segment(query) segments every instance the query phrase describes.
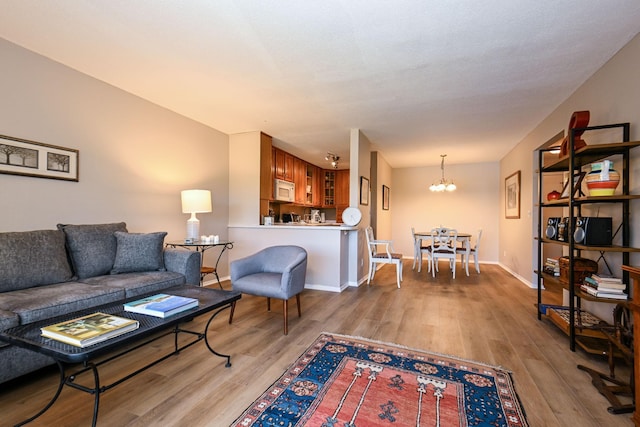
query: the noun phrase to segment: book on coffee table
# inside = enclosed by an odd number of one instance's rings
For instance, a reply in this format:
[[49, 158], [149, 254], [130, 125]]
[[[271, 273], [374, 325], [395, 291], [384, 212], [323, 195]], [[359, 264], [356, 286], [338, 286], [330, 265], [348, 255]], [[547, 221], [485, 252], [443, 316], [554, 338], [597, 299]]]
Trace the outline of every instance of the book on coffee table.
[[45, 337], [49, 338], [79, 347], [85, 347], [98, 343], [134, 330], [139, 327], [139, 322], [135, 320], [102, 313], [98, 312], [77, 318], [41, 328], [41, 335]]
[[125, 311], [165, 318], [198, 306], [198, 300], [193, 298], [163, 294], [158, 294], [123, 304]]

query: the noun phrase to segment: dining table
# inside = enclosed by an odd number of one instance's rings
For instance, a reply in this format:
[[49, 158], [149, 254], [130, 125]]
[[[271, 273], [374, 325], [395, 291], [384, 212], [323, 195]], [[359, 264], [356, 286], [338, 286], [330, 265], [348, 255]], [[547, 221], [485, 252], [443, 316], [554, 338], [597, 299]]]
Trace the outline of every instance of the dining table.
[[[461, 242], [466, 251], [465, 256], [465, 271], [467, 276], [469, 276], [469, 271], [468, 269], [470, 252], [471, 246], [470, 247], [471, 234], [463, 232], [457, 232], [457, 241]], [[414, 233], [416, 238], [423, 239], [428, 239], [432, 237], [432, 231], [417, 231]]]

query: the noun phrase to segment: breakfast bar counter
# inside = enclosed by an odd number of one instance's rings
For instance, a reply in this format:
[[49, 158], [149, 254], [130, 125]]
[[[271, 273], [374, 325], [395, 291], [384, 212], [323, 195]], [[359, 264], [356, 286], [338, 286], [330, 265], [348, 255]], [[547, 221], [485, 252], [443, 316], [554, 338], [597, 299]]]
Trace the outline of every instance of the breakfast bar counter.
[[229, 252], [229, 262], [252, 254], [266, 247], [278, 245], [296, 245], [305, 248], [308, 253], [307, 271], [305, 288], [336, 292], [340, 292], [349, 286], [357, 286], [356, 280], [350, 280], [350, 272], [349, 263], [354, 264], [356, 260], [350, 260], [350, 239], [357, 239], [358, 227], [349, 226], [333, 223], [309, 224], [287, 223], [268, 226], [261, 225], [249, 226], [229, 226], [229, 240], [234, 241], [234, 250]]

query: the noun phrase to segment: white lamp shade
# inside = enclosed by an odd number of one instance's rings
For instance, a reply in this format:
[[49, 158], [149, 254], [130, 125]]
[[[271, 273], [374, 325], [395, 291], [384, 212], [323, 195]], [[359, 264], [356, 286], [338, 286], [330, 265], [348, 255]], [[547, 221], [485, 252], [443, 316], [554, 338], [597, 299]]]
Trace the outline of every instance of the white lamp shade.
[[181, 192], [182, 210], [183, 213], [201, 213], [212, 212], [211, 192], [208, 190], [200, 190], [195, 189], [191, 190], [185, 190]]

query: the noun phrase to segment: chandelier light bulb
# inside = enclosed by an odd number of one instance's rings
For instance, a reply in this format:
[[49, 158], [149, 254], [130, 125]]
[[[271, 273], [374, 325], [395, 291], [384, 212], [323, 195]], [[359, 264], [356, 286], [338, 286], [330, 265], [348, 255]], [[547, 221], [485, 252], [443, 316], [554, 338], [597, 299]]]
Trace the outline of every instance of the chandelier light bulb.
[[432, 184], [429, 188], [430, 191], [435, 192], [445, 192], [443, 191], [451, 192], [456, 190], [457, 186], [452, 182], [454, 181], [449, 181], [445, 179], [444, 170], [444, 159], [446, 156], [446, 154], [441, 155], [441, 179], [437, 182]]

